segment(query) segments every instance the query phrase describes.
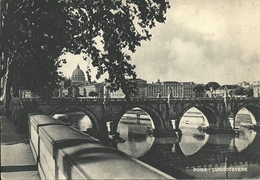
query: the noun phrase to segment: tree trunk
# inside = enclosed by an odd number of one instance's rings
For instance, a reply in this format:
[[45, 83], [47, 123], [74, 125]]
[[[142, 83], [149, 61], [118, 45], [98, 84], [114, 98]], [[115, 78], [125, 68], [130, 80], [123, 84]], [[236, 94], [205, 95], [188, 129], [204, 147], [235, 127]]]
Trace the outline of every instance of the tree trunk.
[[8, 118], [10, 114], [9, 108], [11, 99], [11, 74], [9, 70], [9, 68], [7, 68], [7, 70], [6, 75], [2, 78], [4, 78], [3, 89], [3, 93], [1, 97], [1, 101], [2, 101], [5, 108], [5, 114]]
[[[3, 63], [1, 68], [5, 69], [6, 71], [5, 75], [2, 78], [2, 84], [3, 88], [0, 101], [1, 100], [2, 101], [5, 108], [5, 112], [7, 117], [9, 117], [11, 113], [10, 112], [9, 108], [11, 99], [11, 91], [13, 84], [13, 71], [14, 73], [13, 65], [15, 54], [16, 52], [9, 47], [8, 46], [7, 48], [5, 43], [8, 41], [3, 42], [2, 40], [1, 45], [2, 51], [1, 55], [1, 59]], [[1, 3], [1, 8], [3, 12], [1, 12], [6, 14], [6, 15], [4, 19], [2, 19], [2, 13], [1, 16], [1, 32], [4, 37], [8, 31], [13, 29], [13, 22], [14, 24], [13, 15], [15, 10], [14, 7], [14, 1], [6, 1], [2, 0]], [[12, 38], [8, 40], [12, 41]]]

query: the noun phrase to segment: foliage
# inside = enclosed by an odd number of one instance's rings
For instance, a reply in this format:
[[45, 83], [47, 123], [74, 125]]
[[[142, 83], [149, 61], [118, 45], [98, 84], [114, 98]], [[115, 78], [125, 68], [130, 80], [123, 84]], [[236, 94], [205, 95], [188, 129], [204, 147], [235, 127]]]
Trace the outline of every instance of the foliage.
[[205, 91], [204, 86], [205, 85], [196, 85], [193, 89], [194, 92], [204, 92]]
[[235, 89], [239, 86], [237, 85], [222, 85], [222, 86], [217, 89], [223, 90], [226, 89]]
[[245, 95], [248, 97], [253, 97], [254, 92], [253, 94], [253, 88], [248, 88], [244, 90]]
[[[244, 88], [238, 85], [223, 85], [219, 88], [218, 89], [222, 90], [226, 88], [231, 90], [229, 92], [230, 96], [239, 95], [246, 95], [248, 97], [252, 97], [253, 95], [253, 91], [252, 87]], [[245, 83], [246, 85], [250, 85], [249, 83]]]
[[98, 96], [98, 93], [93, 91], [90, 91], [89, 94], [90, 97], [94, 97]]
[[165, 14], [168, 7], [169, 9], [169, 3], [164, 0], [102, 0], [20, 0], [14, 1], [2, 0], [2, 16], [3, 20], [1, 49], [4, 54], [4, 63], [7, 67], [7, 74], [9, 83], [16, 91], [21, 88], [27, 89], [37, 93], [41, 97], [49, 97], [61, 78], [57, 70], [63, 62], [58, 58], [63, 54], [67, 52], [75, 54], [85, 54], [87, 59], [91, 59], [92, 65], [98, 69], [96, 77], [98, 79], [104, 74], [108, 74], [107, 81], [111, 90], [118, 90], [120, 87], [127, 96], [134, 92], [128, 90], [129, 83], [127, 79], [136, 77], [135, 66], [130, 63], [131, 59], [129, 53], [136, 52], [136, 47], [141, 45], [141, 41], [150, 39], [151, 35], [149, 29], [155, 27], [155, 22], [163, 23], [165, 20]]
[[220, 87], [220, 84], [216, 82], [208, 82], [204, 87], [205, 90], [210, 91], [212, 92]]
[[[19, 89], [27, 89], [37, 93], [41, 97], [46, 98], [51, 97], [53, 91], [57, 86], [58, 83], [61, 78], [57, 70], [61, 62], [58, 58], [62, 54], [63, 46], [66, 40], [70, 36], [58, 33], [64, 30], [66, 13], [62, 12], [58, 3], [53, 1], [25, 1], [3, 1], [3, 13], [2, 15], [3, 19], [2, 38], [1, 45], [4, 56], [4, 60], [8, 70], [8, 79], [10, 86], [5, 90], [9, 91], [11, 86], [15, 93], [17, 93]], [[58, 13], [62, 17], [54, 21], [54, 20]]]
[[196, 85], [193, 89], [194, 93], [195, 91], [195, 96], [198, 97], [204, 97], [205, 96], [204, 91], [205, 93], [204, 85], [200, 84]]
[[238, 86], [233, 90], [233, 95], [245, 95], [245, 88]]

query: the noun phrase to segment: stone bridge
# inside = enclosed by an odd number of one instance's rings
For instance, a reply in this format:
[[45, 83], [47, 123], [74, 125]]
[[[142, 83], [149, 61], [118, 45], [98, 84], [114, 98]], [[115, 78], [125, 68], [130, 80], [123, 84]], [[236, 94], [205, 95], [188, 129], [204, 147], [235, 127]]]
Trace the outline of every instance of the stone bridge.
[[[140, 108], [148, 113], [152, 119], [156, 129], [161, 130], [173, 130], [172, 120], [175, 120], [175, 127], [178, 129], [181, 118], [189, 109], [194, 107], [201, 111], [205, 115], [209, 122], [209, 126], [221, 129], [230, 129], [231, 127], [229, 122], [229, 118], [234, 118], [239, 111], [243, 108], [248, 109], [254, 116], [258, 124], [260, 124], [260, 98], [193, 98], [175, 98], [172, 97], [168, 98], [148, 98], [132, 99], [128, 101], [124, 99], [102, 98], [89, 99], [79, 98], [54, 98], [47, 102], [36, 99], [37, 105], [33, 105], [33, 106], [45, 114], [52, 116], [55, 114], [77, 111], [81, 111], [87, 114], [92, 122], [94, 129], [99, 133], [106, 133], [107, 129], [106, 122], [113, 122], [114, 132], [121, 118], [127, 111], [137, 107]], [[27, 105], [32, 105], [30, 101]]]

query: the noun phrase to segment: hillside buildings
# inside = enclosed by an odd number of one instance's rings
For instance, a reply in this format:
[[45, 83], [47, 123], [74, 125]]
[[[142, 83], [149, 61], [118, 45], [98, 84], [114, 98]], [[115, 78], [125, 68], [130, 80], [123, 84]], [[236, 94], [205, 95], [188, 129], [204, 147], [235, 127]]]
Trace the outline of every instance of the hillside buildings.
[[[165, 98], [169, 97], [178, 98], [186, 98], [223, 97], [225, 96], [232, 97], [234, 96], [234, 91], [237, 91], [238, 86], [239, 87], [248, 91], [252, 91], [250, 96], [256, 97], [260, 97], [260, 81], [255, 81], [251, 83], [243, 82], [236, 85], [223, 85], [217, 89], [212, 92], [207, 91], [203, 90], [203, 84], [196, 84], [193, 82], [187, 82], [167, 81], [161, 82], [159, 79], [155, 82], [149, 83], [145, 80], [141, 79], [130, 79], [129, 81], [136, 84], [136, 88], [137, 94], [132, 98]], [[114, 92], [110, 92], [106, 87], [106, 82], [96, 83], [91, 83], [86, 81], [85, 75], [78, 65], [72, 73], [71, 78], [63, 80], [60, 84], [60, 89], [57, 89], [54, 93], [54, 97], [61, 97], [96, 98], [98, 97], [101, 98], [105, 97], [110, 98], [124, 98], [125, 96], [121, 89]], [[31, 93], [25, 90], [21, 92], [21, 97], [26, 98], [30, 97]], [[194, 87], [199, 85], [202, 86], [202, 90], [195, 92]], [[240, 97], [249, 96], [247, 95], [237, 96], [235, 97]]]
[[[109, 92], [106, 87], [106, 83], [90, 83], [86, 81], [85, 75], [83, 71], [81, 70], [78, 64], [76, 68], [72, 73], [71, 78], [63, 80], [60, 84], [61, 88], [60, 88], [58, 93], [54, 93], [59, 97], [86, 97], [90, 98], [97, 97], [104, 97], [104, 96], [112, 98], [124, 98], [125, 96], [121, 89], [115, 92]], [[148, 81], [141, 79], [130, 80], [130, 82], [136, 83], [136, 89], [137, 93], [134, 98], [158, 98], [156, 97], [167, 98], [170, 93], [172, 97], [191, 98], [195, 97], [195, 93], [193, 90], [196, 84], [193, 82], [182, 82], [170, 81], [160, 82], [159, 78], [158, 81], [154, 83], [146, 83]]]
[[95, 97], [97, 96], [102, 97], [104, 93], [103, 92], [104, 87], [105, 83], [91, 83], [86, 81], [85, 75], [83, 71], [81, 70], [79, 65], [78, 64], [76, 68], [72, 73], [72, 74], [71, 78], [67, 79], [66, 79], [60, 83], [60, 89], [55, 94], [56, 97]]
[[260, 97], [260, 81], [253, 81], [252, 83], [253, 93], [253, 97]]
[[[136, 88], [137, 94], [132, 98], [166, 98], [170, 96], [174, 98], [191, 98], [200, 97], [202, 98], [207, 96], [210, 97], [220, 97], [227, 96], [231, 97], [236, 88], [239, 87], [251, 90], [254, 97], [260, 97], [260, 81], [254, 81], [252, 84], [245, 82], [240, 83], [236, 85], [224, 85], [217, 89], [212, 92], [206, 92], [208, 91], [200, 92], [194, 92], [194, 87], [198, 85], [204, 86], [201, 84], [196, 84], [193, 82], [187, 82], [167, 81], [161, 82], [159, 79], [155, 82], [149, 83], [145, 80], [141, 79], [130, 79], [129, 81], [136, 84]], [[78, 65], [72, 73], [72, 77], [61, 82], [61, 87], [58, 91], [55, 96], [62, 97], [77, 97], [94, 98], [98, 97], [119, 98], [124, 98], [125, 96], [121, 89], [114, 92], [110, 92], [106, 87], [106, 82], [98, 83], [91, 83], [86, 81], [85, 75]]]
[[154, 98], [158, 97], [167, 98], [170, 94], [172, 97], [176, 97], [189, 98], [195, 97], [195, 93], [193, 90], [194, 86], [195, 88], [195, 83], [193, 82], [184, 82], [170, 81], [160, 82], [160, 80], [157, 81], [157, 82], [149, 84], [146, 84], [146, 87], [144, 91], [145, 96], [148, 97]]
[[[134, 79], [136, 80], [129, 80], [131, 81], [135, 83], [136, 83], [137, 87], [136, 89], [137, 93], [134, 97], [135, 98], [167, 98], [170, 93], [172, 97], [189, 98], [195, 97], [195, 93], [193, 90], [195, 83], [191, 82], [180, 82], [172, 81], [160, 82], [160, 80], [154, 83], [149, 83], [148, 84], [146, 80], [138, 79]], [[109, 92], [108, 97], [113, 98], [124, 98], [125, 96], [121, 89], [117, 90], [119, 91], [113, 92]]]
[[[187, 82], [167, 81], [161, 82], [159, 79], [155, 82], [149, 83], [145, 80], [141, 79], [130, 79], [129, 81], [136, 85], [136, 90], [137, 94], [132, 97], [135, 98], [166, 98], [170, 97], [177, 98], [187, 98], [222, 97], [226, 96], [231, 97], [235, 96], [238, 97], [260, 97], [260, 81], [255, 81], [251, 83], [243, 82], [236, 85], [223, 85], [217, 89], [212, 92], [203, 90], [204, 84], [196, 84], [193, 82]], [[83, 71], [81, 70], [78, 64], [76, 68], [72, 73], [71, 77], [65, 80], [60, 83], [60, 88], [54, 91], [54, 97], [63, 97], [86, 98], [101, 98], [105, 97], [110, 98], [124, 98], [125, 95], [120, 88], [118, 91], [112, 92], [109, 91], [105, 82], [97, 83], [96, 82], [92, 83], [86, 81], [85, 75]], [[30, 98], [35, 96], [30, 91], [24, 90], [20, 90], [20, 98]], [[241, 89], [244, 91], [251, 92], [244, 95], [234, 95], [234, 93]], [[201, 86], [200, 89], [193, 88], [197, 86]]]

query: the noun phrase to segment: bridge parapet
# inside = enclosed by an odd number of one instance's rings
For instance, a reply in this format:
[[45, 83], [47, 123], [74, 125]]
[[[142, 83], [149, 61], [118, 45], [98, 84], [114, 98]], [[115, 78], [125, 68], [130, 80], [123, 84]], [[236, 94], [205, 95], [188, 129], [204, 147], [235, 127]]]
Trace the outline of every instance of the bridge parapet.
[[[88, 102], [92, 103], [97, 102], [103, 102], [103, 99], [93, 98], [53, 98], [49, 101], [45, 103], [55, 103], [70, 102], [75, 102], [73, 103], [82, 102]], [[40, 102], [44, 103], [44, 101], [38, 100]]]
[[[182, 98], [178, 97], [162, 98], [131, 98], [129, 101], [124, 98], [88, 98], [80, 97], [76, 98], [68, 97], [61, 97], [63, 98], [58, 97], [58, 98], [55, 97], [50, 100], [51, 101], [46, 102], [42, 101], [39, 99], [37, 99], [38, 102], [50, 104], [49, 103], [74, 102], [90, 102], [88, 103], [95, 102], [105, 102], [103, 101], [110, 102], [139, 102], [143, 101], [148, 102], [146, 101], [155, 102], [162, 102], [177, 101], [190, 102], [188, 101], [195, 102], [193, 101], [213, 102], [217, 102], [224, 101], [224, 99], [223, 97], [213, 98]], [[260, 97], [230, 97], [226, 98], [226, 100], [234, 102], [250, 102], [250, 101], [254, 102], [258, 102], [260, 101]], [[27, 102], [31, 100], [28, 98], [23, 98], [23, 101]]]
[[223, 101], [223, 98], [184, 98], [170, 97], [172, 98], [168, 98], [168, 101], [181, 101], [185, 102], [194, 101], [198, 101], [213, 102], [218, 102]]
[[260, 97], [232, 97], [227, 99], [230, 101], [237, 102], [260, 102]]
[[[259, 111], [260, 107], [260, 98], [239, 98], [235, 97], [201, 98], [182, 98], [170, 97], [168, 98], [131, 98], [129, 101], [123, 98], [54, 98], [47, 102], [37, 99], [38, 105], [38, 109], [48, 115], [53, 115], [56, 113], [79, 111], [83, 112], [89, 117], [96, 128], [98, 133], [106, 133], [106, 122], [113, 122], [116, 127], [122, 117], [127, 111], [137, 107], [142, 109], [148, 113], [152, 119], [155, 125], [155, 128], [162, 129], [172, 129], [172, 120], [177, 123], [176, 128], [181, 119], [188, 110], [195, 107], [203, 113], [208, 119], [210, 126], [220, 128], [231, 128], [229, 119], [234, 118], [238, 111], [244, 107], [248, 109], [260, 123], [260, 115]], [[23, 99], [24, 102], [29, 100]]]
[[155, 102], [166, 102], [167, 100], [167, 98], [133, 98], [129, 100], [127, 100], [124, 98], [108, 98], [107, 97], [106, 102], [140, 102], [144, 101], [144, 102], [148, 101]]
[[59, 122], [55, 123], [55, 120], [45, 115], [39, 115], [35, 114], [29, 116], [29, 125], [31, 128], [30, 139], [34, 139], [30, 143], [35, 147], [34, 150], [38, 157], [38, 165], [39, 173], [42, 179], [172, 179], [174, 178], [148, 165], [126, 155], [114, 149], [112, 149], [103, 145], [97, 140], [92, 137], [78, 131]]

